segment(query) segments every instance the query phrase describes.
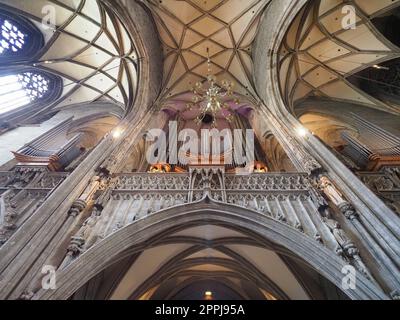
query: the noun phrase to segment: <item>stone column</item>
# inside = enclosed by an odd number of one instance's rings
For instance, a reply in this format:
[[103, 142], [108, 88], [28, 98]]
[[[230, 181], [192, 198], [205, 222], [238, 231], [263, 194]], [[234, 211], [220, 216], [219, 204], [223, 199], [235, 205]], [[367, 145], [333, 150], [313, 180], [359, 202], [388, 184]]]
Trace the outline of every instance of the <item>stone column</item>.
[[96, 171], [115, 149], [126, 150], [130, 148], [130, 142], [134, 143], [140, 132], [149, 122], [162, 84], [162, 54], [158, 37], [150, 15], [136, 1], [104, 0], [111, 3], [117, 14], [122, 20], [134, 42], [139, 56], [139, 79], [136, 99], [132, 105], [126, 106], [127, 114], [121, 125], [126, 128], [122, 139], [124, 147], [110, 135], [104, 138], [90, 154], [44, 203], [29, 222], [24, 224], [21, 228], [0, 250], [0, 275], [0, 299], [17, 299], [32, 282], [32, 278], [41, 274], [41, 269], [62, 245], [66, 235], [61, 232], [64, 223], [69, 219], [68, 213], [76, 200], [81, 196], [94, 176], [98, 174]]
[[400, 287], [400, 282], [398, 275], [400, 271], [396, 265], [373, 238], [367, 229], [360, 220], [360, 217], [353, 206], [348, 201], [329, 178], [327, 175], [321, 175], [318, 179], [318, 187], [326, 196], [340, 211], [348, 220], [357, 232], [360, 238], [367, 246], [372, 255], [380, 265], [381, 269], [386, 271], [380, 272], [380, 277], [384, 279], [386, 285], [389, 287], [391, 295], [395, 297], [397, 291]]
[[168, 124], [170, 117], [165, 111], [161, 111], [152, 114], [148, 119], [146, 124], [140, 132], [135, 132], [134, 137], [128, 134], [122, 141], [119, 145], [111, 154], [107, 160], [101, 165], [100, 170], [108, 174], [112, 174], [118, 172], [123, 169], [124, 163], [124, 158], [131, 153], [130, 151], [134, 148], [139, 139], [141, 139], [149, 130], [154, 129], [165, 129]]
[[[348, 196], [347, 190], [342, 188], [340, 195], [336, 194], [327, 186], [326, 193], [328, 192], [327, 196], [339, 209], [347, 218], [350, 226], [357, 230], [358, 236], [374, 259], [370, 261], [374, 266], [374, 270], [380, 274], [376, 276], [385, 287], [387, 291], [394, 293], [400, 286], [400, 282], [397, 275], [399, 274], [400, 258], [399, 253], [400, 247], [398, 239], [381, 221], [368, 210], [359, 210], [353, 203], [362, 203], [361, 199], [353, 194], [352, 196]], [[331, 171], [330, 165], [332, 161], [340, 161], [325, 147], [327, 153], [317, 159], [312, 151], [315, 142], [321, 144], [312, 134], [308, 132], [302, 137], [297, 133], [297, 129], [302, 125], [297, 121], [291, 121], [292, 117], [282, 115], [278, 116], [270, 111], [267, 107], [263, 106], [253, 118], [252, 122], [257, 124], [254, 119], [259, 119], [264, 118], [264, 122], [275, 136], [299, 171], [306, 172], [310, 174], [312, 178], [319, 182], [322, 177], [321, 174], [325, 172], [329, 174], [329, 178], [346, 188], [351, 187], [341, 180], [335, 181], [335, 175]], [[366, 194], [373, 194], [370, 190], [363, 185]], [[354, 180], [362, 184], [354, 175]], [[343, 164], [342, 166], [352, 174]], [[258, 128], [260, 127], [259, 121]]]
[[250, 124], [255, 131], [257, 136], [263, 135], [263, 127], [268, 128], [274, 135], [296, 168], [300, 172], [305, 172], [312, 174], [322, 171], [322, 166], [310, 155], [299, 141], [294, 132], [288, 129], [282, 120], [277, 118], [277, 117], [267, 110], [263, 110], [266, 112], [261, 112], [261, 110], [254, 110], [249, 118]]

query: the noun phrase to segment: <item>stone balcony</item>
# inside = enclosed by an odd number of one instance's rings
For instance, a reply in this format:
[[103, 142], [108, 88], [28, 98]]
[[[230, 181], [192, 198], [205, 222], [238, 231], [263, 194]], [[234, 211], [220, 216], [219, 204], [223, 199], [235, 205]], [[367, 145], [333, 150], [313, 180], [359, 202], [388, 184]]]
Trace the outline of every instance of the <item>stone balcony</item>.
[[273, 219], [285, 224], [306, 235], [337, 253], [341, 254], [342, 250], [330, 228], [318, 210], [318, 193], [312, 186], [307, 174], [299, 173], [235, 174], [229, 174], [219, 167], [200, 167], [191, 169], [189, 173], [150, 174], [144, 173], [118, 174], [114, 176], [107, 196], [98, 210], [96, 206], [74, 238], [79, 245], [79, 252], [87, 250], [99, 241], [122, 228], [148, 216], [174, 207], [203, 202], [205, 207], [207, 202], [226, 204], [257, 212], [262, 219]]

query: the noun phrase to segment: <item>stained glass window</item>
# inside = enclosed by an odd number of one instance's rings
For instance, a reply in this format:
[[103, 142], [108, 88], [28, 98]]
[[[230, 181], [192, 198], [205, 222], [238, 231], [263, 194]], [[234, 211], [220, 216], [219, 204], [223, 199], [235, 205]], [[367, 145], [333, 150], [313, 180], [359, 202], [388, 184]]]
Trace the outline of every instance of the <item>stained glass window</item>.
[[5, 53], [12, 52], [17, 52], [22, 49], [24, 45], [27, 38], [26, 34], [20, 31], [18, 27], [8, 20], [0, 18], [1, 31], [0, 42], [0, 56]]
[[13, 63], [23, 61], [25, 62], [37, 60], [41, 55], [41, 50], [44, 45], [44, 36], [38, 27], [29, 19], [4, 9], [0, 9], [0, 64], [7, 65], [11, 62]]
[[50, 80], [46, 76], [32, 72], [27, 72], [18, 74], [0, 77], [0, 114], [8, 112], [28, 104], [45, 98], [49, 91]]
[[0, 75], [0, 116], [6, 116], [10, 112], [18, 109], [24, 106], [29, 106], [38, 105], [43, 106], [58, 98], [62, 91], [62, 78], [42, 70], [25, 67], [22, 72], [19, 65], [24, 65], [31, 64], [39, 58], [42, 54], [41, 50], [44, 45], [44, 37], [42, 33], [31, 20], [6, 9], [0, 11], [0, 60], [1, 70], [8, 70]]

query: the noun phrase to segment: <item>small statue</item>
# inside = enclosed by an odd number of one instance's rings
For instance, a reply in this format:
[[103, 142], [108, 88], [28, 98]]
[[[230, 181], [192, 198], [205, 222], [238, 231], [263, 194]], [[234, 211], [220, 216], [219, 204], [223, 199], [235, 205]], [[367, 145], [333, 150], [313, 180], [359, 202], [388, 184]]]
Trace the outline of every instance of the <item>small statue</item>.
[[322, 177], [320, 180], [319, 187], [323, 190], [326, 195], [334, 204], [338, 206], [346, 202], [346, 201], [343, 196], [331, 182], [327, 177]]
[[339, 244], [341, 246], [345, 246], [351, 241], [345, 233], [341, 228], [338, 222], [332, 219], [327, 218], [323, 218], [324, 223], [326, 224], [334, 236], [336, 240]]
[[97, 208], [98, 207], [94, 207], [93, 211], [90, 217], [85, 220], [82, 226], [77, 235], [78, 237], [82, 237], [84, 239], [88, 239], [93, 229], [97, 223], [101, 214]]
[[21, 294], [20, 299], [21, 300], [25, 300], [27, 301], [32, 300], [33, 296], [34, 298], [34, 293], [31, 291], [25, 291]]

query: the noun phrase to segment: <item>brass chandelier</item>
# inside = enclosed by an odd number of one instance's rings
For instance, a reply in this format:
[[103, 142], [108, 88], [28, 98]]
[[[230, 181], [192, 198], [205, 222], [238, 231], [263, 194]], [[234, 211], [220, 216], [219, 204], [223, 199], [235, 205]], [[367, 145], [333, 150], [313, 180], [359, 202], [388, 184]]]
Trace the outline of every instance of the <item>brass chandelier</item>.
[[[229, 110], [229, 105], [222, 100], [230, 96], [238, 105], [239, 101], [233, 94], [234, 83], [232, 81], [224, 80], [218, 85], [216, 76], [212, 75], [211, 62], [209, 52], [209, 48], [207, 48], [207, 54], [208, 58], [207, 63], [207, 84], [203, 84], [202, 82], [197, 82], [191, 90], [194, 94], [192, 100], [193, 103], [189, 103], [187, 106], [191, 111], [194, 105], [199, 105], [201, 112], [194, 121], [199, 125], [202, 123], [210, 123], [212, 127], [216, 127], [217, 115], [224, 109]], [[231, 122], [233, 117], [232, 113], [224, 117], [227, 121]]]

